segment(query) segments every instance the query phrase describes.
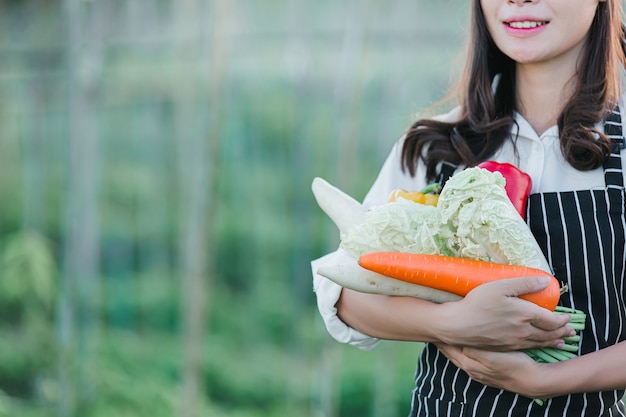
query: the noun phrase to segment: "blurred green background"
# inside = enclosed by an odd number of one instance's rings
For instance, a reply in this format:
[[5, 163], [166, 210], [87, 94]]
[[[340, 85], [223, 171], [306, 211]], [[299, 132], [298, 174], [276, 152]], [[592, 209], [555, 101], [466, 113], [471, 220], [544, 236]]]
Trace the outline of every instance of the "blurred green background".
[[391, 146], [417, 114], [447, 92], [463, 42], [468, 3], [463, 0], [65, 0], [1, 0], [0, 15], [0, 417], [195, 416], [404, 416], [408, 411], [418, 344], [386, 342], [368, 353], [330, 339], [316, 310], [309, 261], [336, 248], [338, 231], [316, 205], [309, 188], [313, 177], [321, 176], [359, 199], [363, 197]]

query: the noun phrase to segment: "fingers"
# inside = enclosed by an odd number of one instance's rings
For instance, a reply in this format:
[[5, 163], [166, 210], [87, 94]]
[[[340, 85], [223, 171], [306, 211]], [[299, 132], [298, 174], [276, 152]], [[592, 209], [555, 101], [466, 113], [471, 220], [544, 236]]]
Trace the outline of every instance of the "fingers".
[[538, 292], [546, 288], [550, 282], [550, 278], [545, 276], [538, 277], [521, 277], [495, 281], [496, 286], [500, 286], [503, 290], [504, 295], [511, 297], [517, 297], [521, 295]]
[[458, 368], [463, 368], [462, 360], [464, 356], [463, 353], [463, 348], [443, 343], [435, 343], [436, 347]]
[[532, 333], [527, 338], [529, 342], [533, 342], [537, 347], [561, 347], [564, 343], [563, 337], [574, 336], [576, 333], [574, 329], [567, 325], [571, 318], [569, 315], [561, 314], [556, 314], [546, 309], [532, 305], [529, 311], [530, 315], [530, 319], [528, 322], [531, 326]]
[[570, 327], [564, 328], [571, 319], [571, 317], [567, 314], [556, 314], [546, 309], [539, 308], [537, 309], [533, 309], [533, 317], [530, 322], [534, 326], [538, 328], [549, 332], [561, 329], [563, 331], [562, 335], [567, 336], [574, 330]]
[[547, 283], [539, 277], [519, 277], [488, 283], [475, 288], [460, 302], [447, 307], [447, 317], [452, 317], [444, 323], [453, 323], [440, 334], [440, 340], [457, 345], [474, 347], [494, 351], [507, 351], [525, 349], [535, 347], [561, 347], [564, 343], [563, 338], [574, 334], [574, 330], [567, 325], [571, 317], [565, 314], [558, 314], [518, 297], [519, 295], [545, 288]]
[[[554, 312], [548, 310], [530, 303], [528, 306], [531, 319], [530, 324], [542, 330], [546, 331], [545, 338], [554, 335], [558, 338], [573, 335], [574, 329], [567, 327], [563, 327], [570, 321], [571, 317], [565, 314], [554, 314]], [[494, 283], [494, 290], [503, 290], [502, 294], [509, 297], [517, 297], [521, 295], [540, 291], [546, 288], [550, 282], [550, 278], [545, 277], [522, 277], [503, 280]]]

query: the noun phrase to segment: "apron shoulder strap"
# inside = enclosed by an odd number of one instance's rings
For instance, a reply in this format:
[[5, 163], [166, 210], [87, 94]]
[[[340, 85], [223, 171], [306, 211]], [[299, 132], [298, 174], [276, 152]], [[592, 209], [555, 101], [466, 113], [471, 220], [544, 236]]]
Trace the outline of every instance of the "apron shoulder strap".
[[[613, 153], [617, 149], [626, 149], [626, 141], [623, 135], [620, 108], [616, 107], [609, 115], [604, 122], [604, 131], [606, 135], [610, 138], [613, 144]], [[619, 153], [619, 150], [616, 151]]]
[[442, 161], [439, 170], [437, 177], [436, 182], [440, 184], [440, 186], [442, 189], [448, 179], [453, 175], [457, 168], [457, 165], [455, 165], [446, 161]]
[[626, 148], [626, 141], [624, 137], [623, 132], [620, 108], [616, 107], [604, 121], [604, 132], [612, 142], [612, 147], [610, 155], [604, 164], [605, 180], [606, 186], [610, 188], [622, 188], [624, 184], [621, 159], [621, 150]]

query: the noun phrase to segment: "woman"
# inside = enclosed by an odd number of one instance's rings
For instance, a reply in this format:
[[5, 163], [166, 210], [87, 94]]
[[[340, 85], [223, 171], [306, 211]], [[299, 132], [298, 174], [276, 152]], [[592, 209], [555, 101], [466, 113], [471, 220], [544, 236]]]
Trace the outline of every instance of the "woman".
[[[429, 181], [447, 176], [445, 166], [459, 170], [488, 159], [515, 164], [531, 176], [534, 185], [528, 202], [527, 221], [559, 281], [568, 283], [569, 292], [562, 297], [562, 304], [585, 311], [589, 318], [581, 342], [581, 357], [554, 364], [538, 364], [518, 349], [561, 345], [564, 337], [573, 333], [565, 318], [521, 300], [515, 296], [540, 290], [546, 285], [526, 276], [481, 286], [460, 301], [440, 305], [417, 299], [366, 294], [344, 289], [319, 276], [314, 277], [319, 309], [328, 329], [337, 340], [370, 349], [380, 339], [428, 342], [419, 360], [411, 416], [626, 416], [622, 400], [626, 386], [626, 235], [624, 173], [626, 154], [623, 150], [621, 79], [624, 62], [621, 0], [472, 0], [467, 64], [456, 95], [461, 104], [445, 116], [416, 121], [394, 147], [363, 204], [383, 204], [393, 188], [420, 189]], [[338, 262], [343, 255], [339, 250], [313, 262], [314, 272], [320, 264]], [[541, 407], [532, 398], [551, 398]]]

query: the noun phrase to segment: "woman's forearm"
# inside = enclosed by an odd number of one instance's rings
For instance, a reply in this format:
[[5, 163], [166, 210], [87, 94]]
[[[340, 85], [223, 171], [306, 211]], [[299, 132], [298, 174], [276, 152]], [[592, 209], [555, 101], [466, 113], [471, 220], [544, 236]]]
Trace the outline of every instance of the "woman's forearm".
[[336, 305], [339, 318], [351, 327], [367, 335], [381, 339], [407, 341], [426, 342], [434, 342], [439, 341], [436, 330], [441, 323], [440, 311], [441, 305], [409, 297], [395, 297], [357, 292], [349, 289], [343, 289], [340, 298]]
[[520, 299], [517, 295], [542, 289], [535, 278], [514, 278], [481, 285], [459, 301], [438, 304], [409, 297], [397, 297], [362, 293], [344, 288], [336, 305], [339, 318], [353, 328], [367, 335], [381, 339], [426, 342], [441, 342], [452, 345], [477, 347], [491, 350], [510, 351], [542, 346], [556, 347], [563, 342], [563, 337], [571, 335], [573, 331], [567, 324], [569, 316], [555, 314], [530, 302]]
[[550, 396], [562, 395], [572, 393], [591, 392], [621, 389], [626, 389], [626, 342], [622, 342], [607, 348], [575, 358], [546, 366], [536, 380], [542, 385], [545, 392]]
[[626, 342], [622, 342], [605, 349], [560, 362], [546, 364], [533, 361], [526, 354], [519, 352], [495, 352], [481, 349], [463, 348], [457, 346], [438, 344], [439, 349], [457, 366], [469, 374], [472, 379], [487, 385], [518, 393], [533, 398], [548, 398], [570, 394], [626, 389]]

